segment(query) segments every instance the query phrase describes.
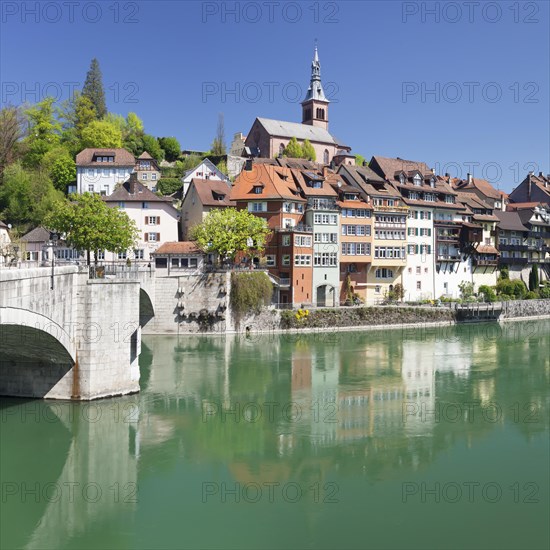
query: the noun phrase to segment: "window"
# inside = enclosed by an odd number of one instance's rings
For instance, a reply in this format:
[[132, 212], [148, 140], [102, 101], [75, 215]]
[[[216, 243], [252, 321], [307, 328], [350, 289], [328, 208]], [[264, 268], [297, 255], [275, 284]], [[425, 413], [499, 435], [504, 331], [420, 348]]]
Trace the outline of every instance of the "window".
[[101, 251], [96, 251], [95, 256], [97, 260], [105, 260], [105, 250], [99, 250]]
[[394, 258], [399, 259], [405, 259], [405, 247], [381, 247], [375, 246], [375, 258], [380, 259], [390, 259]]
[[95, 169], [91, 168], [90, 168], [88, 169], [87, 170], [87, 175], [93, 177], [95, 176]]
[[371, 255], [371, 248], [370, 243], [351, 242], [349, 243], [342, 243], [342, 255]]
[[416, 268], [416, 274], [419, 275], [421, 274], [421, 268], [422, 267], [418, 266]]
[[409, 199], [414, 200], [418, 200], [419, 196], [420, 195], [416, 192], [409, 192]]
[[381, 292], [381, 287], [380, 285], [376, 285], [375, 288], [375, 292], [376, 294], [380, 294]]
[[415, 245], [408, 245], [408, 251], [407, 249], [408, 254], [414, 254], [415, 252]]
[[337, 233], [315, 233], [314, 236], [314, 242], [317, 243], [337, 243]]
[[89, 192], [93, 193], [94, 191], [94, 186], [93, 184], [89, 184], [88, 187], [88, 192]]
[[147, 180], [148, 178], [148, 174], [146, 173], [142, 173], [144, 174], [141, 174], [143, 180]]
[[248, 205], [248, 211], [251, 212], [266, 212], [267, 210], [267, 203], [265, 202], [249, 202]]
[[294, 241], [295, 246], [300, 247], [311, 247], [312, 245], [312, 240], [311, 236], [296, 235]]
[[327, 149], [325, 149], [324, 152], [323, 156], [323, 160], [324, 164], [328, 164], [329, 162], [329, 153]]
[[266, 266], [269, 267], [274, 267], [276, 264], [276, 256], [274, 255], [266, 255]]
[[393, 279], [393, 271], [392, 269], [384, 268], [378, 268], [375, 273], [375, 277], [379, 279]]
[[253, 193], [256, 194], [262, 194], [263, 190], [263, 186], [261, 185], [256, 185], [258, 186], [253, 186]]
[[290, 235], [283, 235], [282, 238], [282, 246], [290, 246]]
[[157, 180], [157, 175], [156, 173], [152, 173], [151, 176], [151, 180]]
[[338, 223], [337, 216], [336, 214], [327, 214], [315, 213], [314, 216], [314, 223], [317, 224], [326, 224], [335, 225]]
[[285, 266], [290, 266], [290, 255], [283, 255], [282, 260], [282, 265]]
[[158, 216], [150, 216], [145, 218], [146, 224], [147, 225], [156, 225], [160, 224], [160, 217]]
[[295, 266], [310, 266], [311, 264], [311, 255], [307, 255], [297, 254], [295, 256], [294, 262]]
[[284, 228], [291, 228], [295, 226], [295, 220], [291, 218], [283, 218], [283, 224]]
[[451, 195], [446, 195], [445, 198], [445, 202], [447, 203], [454, 204], [455, 202], [455, 197]]
[[118, 254], [118, 258], [119, 260], [123, 260], [127, 259], [127, 252], [125, 251], [123, 252], [119, 252]]
[[158, 233], [145, 233], [144, 235], [146, 243], [147, 242], [156, 242], [160, 240], [160, 234]]
[[294, 204], [292, 203], [287, 202], [283, 203], [283, 211], [287, 213], [291, 213], [294, 212]]
[[320, 253], [314, 253], [314, 265], [316, 266], [333, 267], [337, 266], [337, 252], [322, 252]]
[[146, 202], [142, 202], [142, 209], [147, 209], [149, 208], [149, 204]]
[[283, 143], [282, 142], [279, 146], [279, 156], [283, 156], [285, 147]]
[[123, 201], [119, 201], [118, 204], [118, 208], [123, 209], [125, 208], [125, 203]]
[[402, 172], [399, 176], [399, 178], [400, 184], [404, 185], [405, 183], [405, 176]]
[[417, 282], [416, 286], [417, 290], [421, 290], [421, 281], [417, 281]]
[[422, 179], [420, 175], [418, 174], [416, 174], [413, 179], [414, 185], [416, 186], [420, 186], [422, 182]]
[[296, 208], [297, 212], [302, 213], [303, 213], [303, 204], [299, 203], [296, 203]]
[[134, 256], [136, 260], [143, 260], [144, 258], [144, 250], [142, 249], [135, 249], [134, 252]]

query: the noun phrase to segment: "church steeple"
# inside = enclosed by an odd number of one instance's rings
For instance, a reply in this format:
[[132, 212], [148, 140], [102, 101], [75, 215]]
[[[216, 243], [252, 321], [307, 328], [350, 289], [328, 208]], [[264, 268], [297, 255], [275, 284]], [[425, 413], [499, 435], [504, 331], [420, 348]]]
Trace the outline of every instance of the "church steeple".
[[328, 107], [329, 101], [325, 95], [321, 81], [321, 68], [317, 46], [315, 46], [314, 55], [311, 67], [311, 74], [310, 85], [307, 91], [306, 96], [302, 104], [302, 123], [322, 127], [328, 130]]

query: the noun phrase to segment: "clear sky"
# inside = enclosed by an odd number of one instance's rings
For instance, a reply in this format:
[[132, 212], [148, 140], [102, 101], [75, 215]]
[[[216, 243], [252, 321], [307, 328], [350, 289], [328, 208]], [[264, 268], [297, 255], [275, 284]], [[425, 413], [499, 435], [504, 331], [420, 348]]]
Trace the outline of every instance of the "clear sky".
[[81, 87], [91, 59], [97, 57], [102, 69], [109, 110], [123, 114], [133, 110], [144, 120], [146, 132], [159, 136], [176, 136], [184, 149], [208, 150], [215, 134], [218, 116], [223, 111], [228, 146], [235, 131], [247, 134], [256, 116], [300, 122], [302, 100], [308, 85], [315, 38], [318, 42], [323, 82], [330, 99], [330, 132], [367, 158], [374, 154], [423, 161], [438, 171], [465, 177], [468, 170], [509, 192], [530, 170], [550, 172], [549, 1], [486, 2], [316, 1], [287, 2], [282, 0], [226, 2], [158, 1], [154, 2], [78, 1], [17, 2], [5, 0], [1, 5], [0, 63], [3, 103], [35, 102], [50, 94], [65, 99], [73, 87]]

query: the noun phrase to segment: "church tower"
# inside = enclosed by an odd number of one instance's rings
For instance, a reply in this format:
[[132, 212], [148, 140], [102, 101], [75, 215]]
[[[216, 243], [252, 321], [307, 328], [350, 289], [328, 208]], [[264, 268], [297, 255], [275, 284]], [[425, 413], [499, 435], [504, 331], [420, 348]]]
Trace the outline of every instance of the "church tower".
[[310, 84], [305, 98], [302, 104], [302, 123], [305, 124], [321, 127], [328, 131], [328, 107], [329, 101], [326, 97], [321, 82], [321, 68], [318, 55], [317, 46], [315, 46], [314, 58], [312, 64], [312, 70]]

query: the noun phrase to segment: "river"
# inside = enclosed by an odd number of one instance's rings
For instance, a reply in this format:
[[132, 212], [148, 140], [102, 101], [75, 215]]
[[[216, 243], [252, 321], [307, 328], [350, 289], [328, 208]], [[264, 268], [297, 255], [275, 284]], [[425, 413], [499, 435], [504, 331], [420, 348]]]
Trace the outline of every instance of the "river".
[[149, 336], [142, 339], [140, 394], [88, 403], [0, 399], [0, 475], [1, 481], [0, 548], [105, 549], [131, 548], [340, 549], [442, 549], [446, 548], [545, 549], [549, 548], [549, 477], [550, 321], [537, 321], [381, 331], [212, 337], [200, 336]]

